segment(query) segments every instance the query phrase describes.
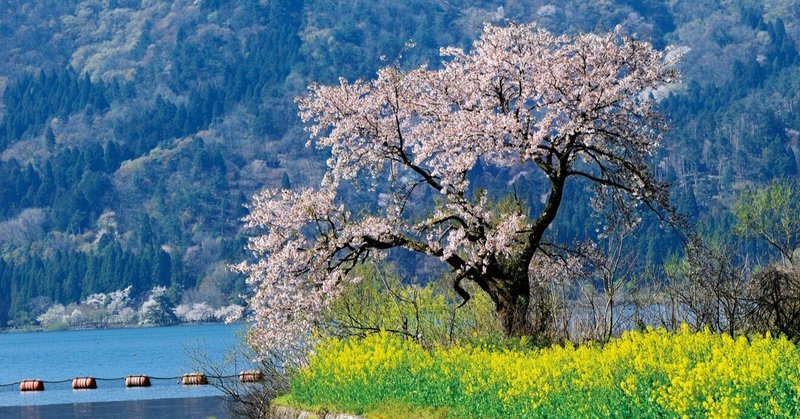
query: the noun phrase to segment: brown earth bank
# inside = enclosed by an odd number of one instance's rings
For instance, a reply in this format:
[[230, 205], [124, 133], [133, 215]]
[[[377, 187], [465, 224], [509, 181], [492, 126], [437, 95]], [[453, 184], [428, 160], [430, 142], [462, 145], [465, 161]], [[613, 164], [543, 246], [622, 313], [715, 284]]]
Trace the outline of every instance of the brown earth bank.
[[338, 413], [312, 412], [297, 409], [292, 407], [284, 406], [272, 406], [270, 409], [270, 418], [273, 419], [363, 419], [363, 416]]

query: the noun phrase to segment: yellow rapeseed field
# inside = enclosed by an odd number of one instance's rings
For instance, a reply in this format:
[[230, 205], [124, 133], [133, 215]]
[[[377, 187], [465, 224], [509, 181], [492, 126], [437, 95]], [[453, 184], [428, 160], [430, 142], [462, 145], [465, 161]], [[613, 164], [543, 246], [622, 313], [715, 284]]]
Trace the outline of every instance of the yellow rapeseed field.
[[734, 338], [708, 332], [692, 332], [685, 326], [674, 334], [661, 329], [627, 333], [603, 345], [557, 345], [543, 349], [527, 349], [523, 344], [511, 349], [485, 345], [467, 345], [427, 350], [416, 343], [387, 333], [375, 334], [364, 339], [330, 340], [320, 345], [310, 359], [309, 366], [298, 373], [293, 380], [292, 397], [299, 402], [322, 406], [332, 410], [362, 413], [388, 402], [419, 408], [442, 409], [454, 417], [795, 417], [800, 413], [798, 395], [800, 391], [800, 356], [795, 345], [783, 338], [760, 336]]

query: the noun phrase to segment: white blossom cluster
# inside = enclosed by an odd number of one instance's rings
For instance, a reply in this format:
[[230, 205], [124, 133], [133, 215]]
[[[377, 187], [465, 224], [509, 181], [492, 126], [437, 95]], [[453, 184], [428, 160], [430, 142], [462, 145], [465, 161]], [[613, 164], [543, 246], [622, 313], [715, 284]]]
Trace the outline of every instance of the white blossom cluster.
[[180, 321], [189, 323], [223, 321], [227, 323], [238, 320], [242, 317], [244, 307], [234, 304], [216, 308], [206, 302], [197, 302], [193, 303], [184, 303], [176, 306], [173, 311]]
[[167, 287], [157, 286], [149, 291], [145, 300], [138, 306], [130, 296], [132, 285], [126, 288], [108, 293], [93, 293], [80, 302], [66, 305], [55, 303], [36, 318], [40, 325], [46, 328], [77, 327], [99, 327], [158, 324], [167, 323], [176, 318], [184, 322], [233, 321], [241, 318], [244, 307], [234, 304], [222, 307], [214, 307], [205, 302], [181, 304], [173, 308], [167, 300]]

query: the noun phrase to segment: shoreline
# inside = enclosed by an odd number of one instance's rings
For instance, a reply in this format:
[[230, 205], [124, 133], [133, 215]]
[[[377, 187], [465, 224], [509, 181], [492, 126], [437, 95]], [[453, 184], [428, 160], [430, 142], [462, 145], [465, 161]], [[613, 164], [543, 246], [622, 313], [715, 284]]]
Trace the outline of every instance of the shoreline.
[[212, 325], [225, 324], [231, 324], [246, 323], [240, 320], [232, 323], [226, 323], [221, 321], [207, 322], [182, 322], [171, 324], [143, 324], [145, 325], [133, 324], [129, 325], [121, 324], [110, 325], [106, 327], [94, 327], [88, 326], [74, 327], [59, 329], [49, 329], [38, 326], [27, 328], [8, 328], [0, 329], [0, 334], [11, 334], [35, 332], [53, 332], [74, 331], [97, 330], [129, 329], [169, 327], [182, 326]]
[[6, 418], [34, 418], [47, 419], [54, 418], [75, 419], [88, 417], [95, 418], [183, 418], [204, 418], [208, 417], [223, 418], [233, 418], [223, 398], [219, 396], [149, 399], [96, 402], [85, 402], [62, 404], [12, 406], [0, 407], [0, 417]]

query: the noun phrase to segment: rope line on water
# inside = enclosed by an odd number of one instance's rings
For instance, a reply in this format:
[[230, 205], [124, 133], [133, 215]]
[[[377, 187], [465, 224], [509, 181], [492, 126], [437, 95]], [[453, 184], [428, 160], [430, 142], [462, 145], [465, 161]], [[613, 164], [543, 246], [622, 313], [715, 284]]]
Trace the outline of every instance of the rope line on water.
[[152, 380], [170, 380], [181, 379], [182, 377], [183, 376], [167, 377], [162, 377], [150, 376], [148, 377]]
[[[43, 382], [41, 383], [48, 384], [56, 384], [70, 382], [72, 381], [72, 378], [69, 379], [57, 380], [39, 380]], [[21, 381], [16, 384], [23, 382]]]
[[[112, 381], [123, 380], [127, 377], [124, 376], [123, 377], [107, 378], [103, 378], [91, 377], [93, 378], [97, 381]], [[75, 377], [78, 378], [84, 378], [82, 377]]]

